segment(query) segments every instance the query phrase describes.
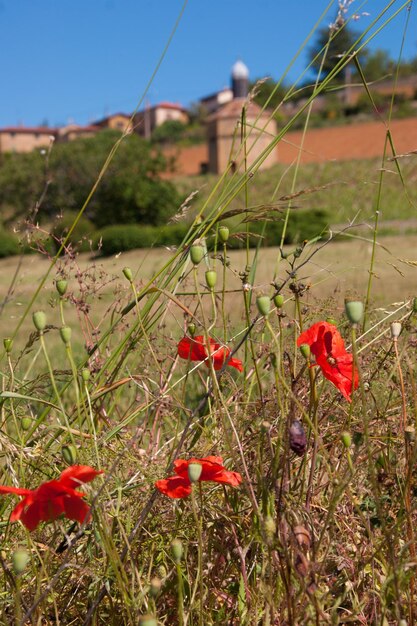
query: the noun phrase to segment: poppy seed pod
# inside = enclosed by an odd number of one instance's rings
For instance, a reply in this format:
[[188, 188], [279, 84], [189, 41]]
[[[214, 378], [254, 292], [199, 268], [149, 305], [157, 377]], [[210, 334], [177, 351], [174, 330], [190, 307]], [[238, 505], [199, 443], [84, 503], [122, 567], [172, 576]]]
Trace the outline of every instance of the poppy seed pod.
[[65, 279], [61, 279], [56, 281], [56, 288], [58, 293], [61, 297], [64, 296], [67, 290], [68, 283], [67, 282]]
[[262, 519], [262, 527], [263, 535], [268, 546], [272, 544], [276, 533], [276, 524], [273, 518], [269, 515], [268, 515]]
[[341, 435], [341, 440], [343, 444], [346, 449], [350, 448], [350, 447], [352, 443], [352, 439], [350, 433], [346, 431], [343, 431]]
[[214, 289], [215, 286], [217, 281], [217, 272], [214, 270], [207, 270], [205, 274], [206, 284], [209, 289]]
[[81, 375], [84, 382], [87, 382], [90, 378], [90, 372], [87, 368], [83, 368], [81, 372]]
[[178, 564], [180, 563], [183, 555], [183, 546], [182, 542], [178, 539], [174, 539], [171, 543], [171, 551], [174, 562]]
[[139, 626], [157, 626], [157, 621], [155, 617], [150, 615], [144, 615], [139, 617], [139, 623], [138, 621]]
[[361, 320], [363, 316], [364, 312], [364, 304], [360, 301], [345, 301], [345, 312], [348, 319], [351, 324], [358, 324]]
[[13, 345], [13, 340], [10, 338], [6, 338], [3, 340], [3, 344], [5, 349], [7, 353], [10, 353], [12, 349]]
[[310, 358], [311, 352], [310, 346], [307, 344], [301, 344], [300, 347], [300, 351], [302, 355], [306, 360]]
[[269, 315], [271, 302], [269, 296], [264, 295], [262, 296], [258, 296], [256, 300], [257, 307], [259, 312], [262, 316], [266, 317]]
[[401, 323], [399, 322], [392, 322], [390, 326], [391, 334], [391, 338], [393, 339], [397, 339], [401, 333], [402, 327]]
[[191, 260], [194, 265], [198, 265], [202, 260], [204, 256], [204, 247], [199, 244], [195, 244], [191, 246], [190, 251], [190, 256]]
[[72, 331], [70, 327], [68, 326], [64, 326], [60, 328], [60, 335], [62, 340], [64, 344], [68, 346], [70, 344]]
[[45, 329], [46, 325], [46, 316], [44, 312], [42, 311], [37, 311], [35, 312], [34, 312], [32, 317], [35, 328], [40, 332], [41, 332]]
[[202, 473], [202, 469], [203, 469], [202, 465], [199, 463], [193, 462], [188, 464], [188, 477], [191, 483], [195, 483], [199, 480]]
[[132, 282], [133, 278], [132, 271], [129, 267], [124, 267], [122, 271], [126, 279], [130, 282]]
[[32, 424], [32, 420], [30, 417], [26, 416], [21, 419], [21, 426], [24, 431], [28, 431], [30, 428]]
[[13, 570], [16, 575], [21, 574], [25, 569], [30, 559], [30, 555], [26, 550], [22, 549], [17, 549], [13, 554], [12, 558]]
[[289, 441], [291, 450], [297, 454], [298, 456], [302, 456], [305, 452], [307, 448], [307, 439], [306, 434], [304, 428], [302, 424], [299, 420], [294, 420], [290, 426], [289, 431]]
[[229, 229], [228, 227], [223, 225], [219, 227], [218, 232], [219, 239], [223, 244], [227, 243], [227, 242], [229, 238]]
[[63, 446], [61, 453], [64, 460], [68, 465], [73, 465], [76, 463], [77, 459], [77, 451], [74, 445]]
[[187, 328], [188, 332], [192, 337], [194, 336], [196, 331], [196, 327], [195, 323], [191, 322], [188, 326]]
[[274, 298], [274, 304], [278, 309], [282, 308], [282, 307], [284, 303], [284, 296], [281, 294], [277, 294]]
[[151, 579], [149, 592], [150, 594], [153, 598], [157, 597], [161, 590], [162, 584], [161, 579], [157, 577], [155, 577]]

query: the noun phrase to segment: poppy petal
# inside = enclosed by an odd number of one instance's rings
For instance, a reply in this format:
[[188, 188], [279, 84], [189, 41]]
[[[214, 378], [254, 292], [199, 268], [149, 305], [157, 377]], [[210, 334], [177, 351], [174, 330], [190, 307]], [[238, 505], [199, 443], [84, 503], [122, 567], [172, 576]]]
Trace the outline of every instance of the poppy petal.
[[58, 480], [58, 482], [62, 484], [71, 488], [77, 488], [80, 484], [87, 483], [91, 481], [97, 476], [103, 473], [103, 471], [98, 471], [93, 468], [89, 466], [81, 465], [74, 465], [65, 469], [61, 474]]
[[8, 494], [8, 493], [25, 496], [26, 495], [30, 495], [32, 492], [32, 490], [21, 488], [12, 487], [6, 486], [0, 486], [0, 493], [3, 493]]
[[78, 521], [81, 525], [90, 515], [90, 507], [81, 499], [77, 497], [67, 496], [63, 500], [65, 512], [66, 517], [72, 520]]
[[189, 496], [191, 493], [191, 485], [190, 481], [186, 478], [178, 476], [174, 476], [167, 479], [163, 479], [156, 481], [155, 486], [160, 492], [167, 496], [171, 498], [183, 498]]

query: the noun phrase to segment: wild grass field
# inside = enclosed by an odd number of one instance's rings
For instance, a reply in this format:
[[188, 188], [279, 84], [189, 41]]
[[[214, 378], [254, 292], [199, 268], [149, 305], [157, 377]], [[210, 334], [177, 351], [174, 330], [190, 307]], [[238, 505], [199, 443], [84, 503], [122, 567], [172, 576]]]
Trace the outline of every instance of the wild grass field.
[[[258, 171], [265, 153], [245, 169], [249, 131], [242, 127], [242, 158], [238, 168], [206, 183], [195, 206], [181, 208], [176, 218], [193, 217], [188, 232], [177, 249], [156, 248], [125, 253], [105, 259], [76, 254], [65, 239], [55, 257], [16, 257], [0, 262], [2, 360], [0, 452], [1, 481], [0, 490], [0, 625], [295, 626], [352, 624], [412, 626], [417, 620], [416, 569], [417, 423], [417, 264], [415, 235], [380, 236], [387, 221], [414, 220], [415, 170], [412, 154], [404, 161], [383, 153], [380, 162], [293, 167], [287, 175], [278, 167], [267, 175]], [[324, 206], [334, 217], [329, 231], [284, 247], [285, 233], [300, 200], [306, 210]], [[278, 202], [284, 230], [276, 248], [249, 247], [248, 213], [267, 230], [269, 214]], [[310, 102], [333, 81], [367, 39], [366, 32], [322, 80], [317, 79]], [[223, 218], [236, 209], [242, 221], [241, 250], [231, 249], [232, 236]], [[388, 27], [389, 2], [372, 21], [379, 27]], [[350, 2], [338, 3], [342, 29]], [[285, 134], [281, 129], [269, 147], [273, 149]], [[196, 180], [183, 182], [188, 191], [195, 190]], [[412, 3], [404, 2], [396, 11], [406, 11]]]

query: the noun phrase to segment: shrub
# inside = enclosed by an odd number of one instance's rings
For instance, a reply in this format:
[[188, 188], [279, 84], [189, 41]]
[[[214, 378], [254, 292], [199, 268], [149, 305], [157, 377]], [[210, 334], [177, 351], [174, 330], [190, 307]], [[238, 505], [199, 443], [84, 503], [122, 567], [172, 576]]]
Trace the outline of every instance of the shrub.
[[19, 246], [19, 242], [17, 238], [13, 233], [6, 231], [2, 228], [0, 228], [0, 258], [2, 258], [14, 255], [19, 254], [20, 251]]
[[[95, 229], [93, 224], [89, 219], [84, 216], [82, 216], [78, 222], [69, 239], [70, 244], [79, 251], [90, 251], [90, 244], [88, 240], [93, 234]], [[68, 211], [63, 214], [62, 218], [58, 218], [52, 230], [52, 234], [54, 238], [54, 246], [56, 250], [59, 248], [61, 239], [65, 238], [75, 219], [77, 214], [76, 212]]]
[[141, 226], [131, 224], [129, 225], [121, 224], [107, 227], [95, 233], [93, 247], [97, 248], [101, 239], [101, 246], [100, 250], [102, 255], [107, 256], [121, 252], [139, 248], [148, 248], [153, 246], [172, 245], [179, 245], [182, 241], [189, 228], [188, 224], [177, 224], [164, 227], [165, 228], [148, 225]]

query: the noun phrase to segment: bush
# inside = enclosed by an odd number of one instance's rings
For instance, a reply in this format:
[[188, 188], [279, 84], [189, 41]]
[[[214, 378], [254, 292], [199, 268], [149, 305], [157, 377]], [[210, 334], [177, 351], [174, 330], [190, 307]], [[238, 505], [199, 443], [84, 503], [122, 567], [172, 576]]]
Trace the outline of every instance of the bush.
[[108, 256], [124, 251], [140, 248], [148, 248], [154, 246], [160, 246], [164, 245], [168, 246], [177, 245], [181, 243], [189, 228], [188, 224], [177, 224], [168, 226], [164, 228], [147, 225], [143, 226], [135, 225], [120, 225], [107, 227], [95, 233], [93, 247], [97, 248], [101, 239], [101, 255]]
[[0, 228], [0, 258], [2, 258], [14, 255], [19, 254], [20, 250], [19, 245], [19, 241], [13, 233], [5, 231], [3, 228]]
[[[88, 238], [91, 238], [95, 230], [93, 223], [89, 219], [82, 215], [70, 237], [68, 242], [79, 251], [89, 251], [91, 248]], [[58, 218], [53, 228], [52, 233], [54, 240], [54, 245], [56, 251], [59, 248], [61, 240], [65, 238], [77, 215], [77, 212], [68, 211], [63, 214], [62, 218]]]

